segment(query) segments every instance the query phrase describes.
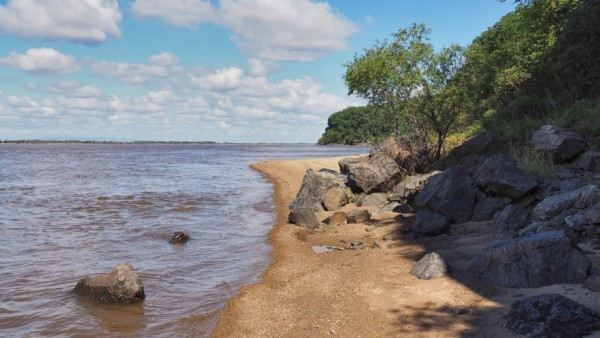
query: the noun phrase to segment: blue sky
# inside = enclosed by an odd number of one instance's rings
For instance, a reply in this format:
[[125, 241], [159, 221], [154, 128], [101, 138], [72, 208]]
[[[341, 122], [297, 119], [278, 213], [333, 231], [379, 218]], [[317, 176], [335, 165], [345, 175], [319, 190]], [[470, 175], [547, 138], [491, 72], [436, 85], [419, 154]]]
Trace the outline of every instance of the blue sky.
[[347, 96], [343, 81], [344, 65], [356, 53], [413, 22], [425, 22], [432, 30], [431, 40], [437, 48], [455, 43], [465, 45], [514, 7], [512, 1], [478, 0], [365, 1], [339, 0], [326, 2], [309, 0], [126, 0], [6, 0], [0, 3], [0, 139], [173, 140], [208, 140], [238, 142], [315, 142], [323, 131], [330, 114], [349, 105], [362, 104], [357, 98]]

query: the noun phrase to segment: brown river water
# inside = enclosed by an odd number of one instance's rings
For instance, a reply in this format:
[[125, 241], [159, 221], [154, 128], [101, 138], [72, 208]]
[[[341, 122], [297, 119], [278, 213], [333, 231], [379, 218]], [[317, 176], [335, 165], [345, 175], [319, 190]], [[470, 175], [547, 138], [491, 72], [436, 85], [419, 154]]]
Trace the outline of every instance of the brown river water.
[[[243, 285], [254, 282], [268, 265], [270, 248], [264, 241], [274, 221], [271, 184], [247, 166], [264, 159], [326, 157], [365, 153], [365, 148], [323, 147], [308, 145], [167, 145], [155, 144], [133, 145], [69, 144], [0, 144], [0, 337], [204, 337], [210, 334], [226, 301]], [[120, 262], [130, 262], [143, 279], [147, 298], [143, 304], [120, 306], [98, 304], [75, 296], [72, 291], [78, 279], [90, 274], [106, 272]], [[185, 246], [173, 246], [167, 242], [174, 231], [186, 231], [193, 238]]]

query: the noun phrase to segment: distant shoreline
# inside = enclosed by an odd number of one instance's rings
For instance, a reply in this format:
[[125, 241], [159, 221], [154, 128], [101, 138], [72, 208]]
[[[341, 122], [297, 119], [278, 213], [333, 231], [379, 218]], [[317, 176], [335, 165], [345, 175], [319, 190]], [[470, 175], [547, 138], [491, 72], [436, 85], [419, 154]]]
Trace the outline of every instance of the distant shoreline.
[[325, 145], [314, 143], [278, 143], [256, 142], [227, 142], [205, 141], [127, 141], [103, 141], [81, 140], [0, 140], [0, 144], [95, 144], [118, 145], [150, 145], [154, 144], [165, 145], [313, 145], [333, 148], [334, 147], [369, 147], [363, 144], [354, 145], [330, 144]]

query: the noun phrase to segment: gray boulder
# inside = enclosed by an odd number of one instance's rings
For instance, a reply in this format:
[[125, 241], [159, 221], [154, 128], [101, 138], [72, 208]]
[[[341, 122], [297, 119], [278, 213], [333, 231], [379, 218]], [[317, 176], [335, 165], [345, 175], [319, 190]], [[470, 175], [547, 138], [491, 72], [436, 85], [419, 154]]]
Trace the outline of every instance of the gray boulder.
[[435, 212], [425, 209], [417, 212], [415, 220], [411, 227], [413, 231], [422, 235], [433, 236], [439, 235], [444, 233], [449, 230], [449, 224], [447, 218]]
[[587, 226], [588, 222], [584, 213], [580, 212], [573, 215], [566, 216], [564, 219], [564, 222], [567, 226], [575, 231], [579, 232], [584, 230], [585, 226]]
[[448, 160], [453, 163], [456, 163], [461, 160], [469, 156], [476, 155], [482, 155], [488, 153], [493, 147], [497, 142], [497, 137], [492, 133], [487, 132], [483, 132], [475, 135], [469, 139], [459, 146], [453, 149], [448, 156]]
[[135, 272], [130, 264], [126, 263], [121, 263], [108, 273], [84, 278], [79, 281], [76, 285], [74, 291], [78, 295], [88, 297], [97, 301], [107, 303], [114, 303], [125, 304], [141, 302], [145, 299], [145, 294], [143, 284], [140, 278]]
[[562, 283], [579, 283], [584, 281], [589, 274], [591, 263], [578, 247], [573, 245], [571, 241], [563, 231], [549, 231], [500, 242], [486, 249], [471, 261], [469, 270], [479, 283], [510, 288], [533, 288]]
[[349, 167], [356, 164], [363, 163], [368, 161], [369, 157], [370, 156], [366, 155], [364, 156], [360, 156], [344, 158], [338, 162], [338, 165], [340, 169], [340, 172], [344, 175], [348, 175], [349, 171]]
[[536, 150], [550, 153], [555, 163], [560, 163], [568, 161], [572, 159], [586, 150], [586, 144], [584, 139], [578, 134], [574, 132], [565, 130], [553, 125], [544, 125], [533, 134], [532, 142]]
[[324, 209], [328, 211], [334, 211], [354, 201], [354, 196], [349, 188], [342, 186], [337, 186], [333, 186], [326, 190], [322, 198], [322, 204]]
[[476, 199], [477, 190], [468, 174], [461, 167], [456, 166], [447, 169], [441, 174], [431, 177], [415, 198], [415, 203], [417, 210], [424, 209], [428, 209], [436, 212], [446, 217], [451, 222], [464, 222], [470, 220], [471, 218]]
[[503, 318], [503, 326], [518, 334], [529, 337], [544, 338], [548, 337], [557, 338], [577, 338], [587, 336], [600, 329], [600, 315], [594, 311], [561, 295], [555, 294], [542, 294], [517, 301], [512, 304], [510, 312]]
[[402, 203], [412, 203], [414, 198], [422, 189], [429, 179], [441, 173], [440, 171], [435, 171], [425, 174], [419, 174], [411, 175], [406, 177], [395, 186], [392, 190], [392, 195], [391, 200]]
[[425, 255], [420, 259], [410, 271], [411, 274], [420, 279], [427, 280], [438, 278], [444, 276], [447, 272], [447, 265], [443, 258], [437, 253], [433, 252]]
[[540, 221], [546, 221], [551, 219], [573, 209], [573, 213], [578, 210], [582, 210], [592, 206], [600, 201], [600, 189], [593, 185], [586, 185], [576, 190], [548, 197], [543, 200], [534, 207], [532, 214], [534, 219]]
[[516, 231], [528, 225], [530, 216], [530, 212], [526, 209], [519, 205], [515, 204], [510, 204], [501, 211], [494, 216], [493, 224], [495, 228], [503, 232]]
[[368, 223], [371, 219], [371, 215], [369, 211], [364, 209], [355, 209], [347, 213], [348, 219], [348, 223], [353, 224], [361, 224]]
[[394, 159], [385, 153], [381, 152], [372, 155], [365, 161], [347, 162], [340, 166], [348, 176], [348, 185], [355, 192], [363, 192], [367, 193], [380, 192], [385, 192], [391, 189], [403, 176], [403, 172]]
[[309, 229], [318, 229], [321, 225], [316, 216], [314, 211], [309, 208], [297, 208], [290, 211], [288, 218], [289, 222], [298, 226], [303, 227]]
[[510, 203], [510, 199], [506, 198], [494, 197], [486, 197], [482, 196], [478, 198], [478, 199], [474, 207], [473, 214], [471, 220], [474, 221], [485, 221], [493, 219], [497, 212], [503, 209], [506, 205]]
[[295, 200], [290, 205], [290, 209], [308, 208], [314, 211], [320, 211], [324, 210], [324, 199], [327, 194], [339, 194], [335, 203], [331, 202], [330, 196], [327, 196], [327, 202], [329, 207], [335, 207], [339, 205], [343, 206], [347, 203], [351, 193], [346, 191], [345, 182], [339, 175], [330, 172], [322, 171], [317, 172], [309, 169], [305, 175], [300, 189]]
[[380, 208], [382, 208], [388, 204], [388, 195], [384, 193], [374, 193], [370, 194], [361, 194], [357, 200], [357, 204], [359, 207], [366, 206], [374, 206]]
[[576, 168], [586, 171], [600, 173], [600, 151], [591, 151], [591, 150], [584, 153], [578, 158], [574, 164]]
[[474, 177], [476, 184], [486, 192], [508, 197], [514, 199], [521, 197], [538, 187], [538, 183], [534, 177], [518, 168], [513, 159], [506, 155], [494, 155], [486, 159], [476, 170]]
[[588, 223], [589, 224], [600, 224], [600, 203], [596, 203], [591, 207], [586, 210], [585, 211], [585, 216]]

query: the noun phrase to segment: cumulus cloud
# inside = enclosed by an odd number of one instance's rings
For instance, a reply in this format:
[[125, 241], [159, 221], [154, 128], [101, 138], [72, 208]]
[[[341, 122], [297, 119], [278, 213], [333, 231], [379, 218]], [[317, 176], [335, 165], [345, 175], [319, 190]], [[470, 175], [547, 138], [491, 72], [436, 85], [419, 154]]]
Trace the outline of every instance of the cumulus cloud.
[[70, 81], [61, 81], [55, 82], [51, 84], [46, 88], [49, 93], [58, 94], [70, 97], [78, 97], [83, 98], [96, 97], [101, 95], [102, 91], [96, 87], [92, 85], [84, 85], [77, 81]]
[[316, 59], [327, 52], [345, 49], [347, 39], [358, 31], [356, 25], [326, 3], [309, 0], [221, 0], [218, 7], [213, 7], [209, 1], [201, 0], [173, 0], [169, 1], [153, 0], [136, 0], [132, 6], [134, 13], [140, 17], [162, 21], [175, 26], [193, 27], [203, 22], [210, 22], [225, 27], [233, 32], [232, 40], [251, 55], [267, 60], [286, 60], [307, 61]]
[[0, 6], [0, 32], [14, 34], [24, 37], [29, 37], [90, 43], [96, 43], [101, 42], [112, 36], [120, 36], [120, 22], [122, 17], [117, 0], [9, 0], [7, 4]]
[[237, 67], [230, 67], [217, 70], [215, 72], [202, 76], [198, 76], [190, 75], [190, 81], [200, 87], [209, 89], [220, 90], [225, 90], [232, 89], [238, 87], [242, 78], [243, 74], [243, 70]]
[[132, 5], [132, 9], [135, 15], [141, 18], [148, 19], [153, 19], [167, 23], [173, 26], [193, 27], [204, 21], [208, 20], [214, 16], [214, 10], [209, 1], [199, 0], [135, 0]]
[[9, 66], [22, 71], [36, 73], [59, 74], [65, 74], [74, 72], [78, 70], [78, 64], [73, 56], [63, 54], [52, 48], [33, 48], [27, 50], [23, 55], [16, 52], [12, 52], [6, 57], [0, 59], [0, 64]]
[[168, 53], [161, 53], [161, 54], [150, 56], [147, 63], [132, 63], [122, 62], [100, 61], [95, 61], [91, 63], [91, 68], [93, 72], [104, 77], [113, 78], [128, 84], [146, 84], [157, 78], [164, 78], [181, 70], [178, 66], [179, 62], [176, 56]]

